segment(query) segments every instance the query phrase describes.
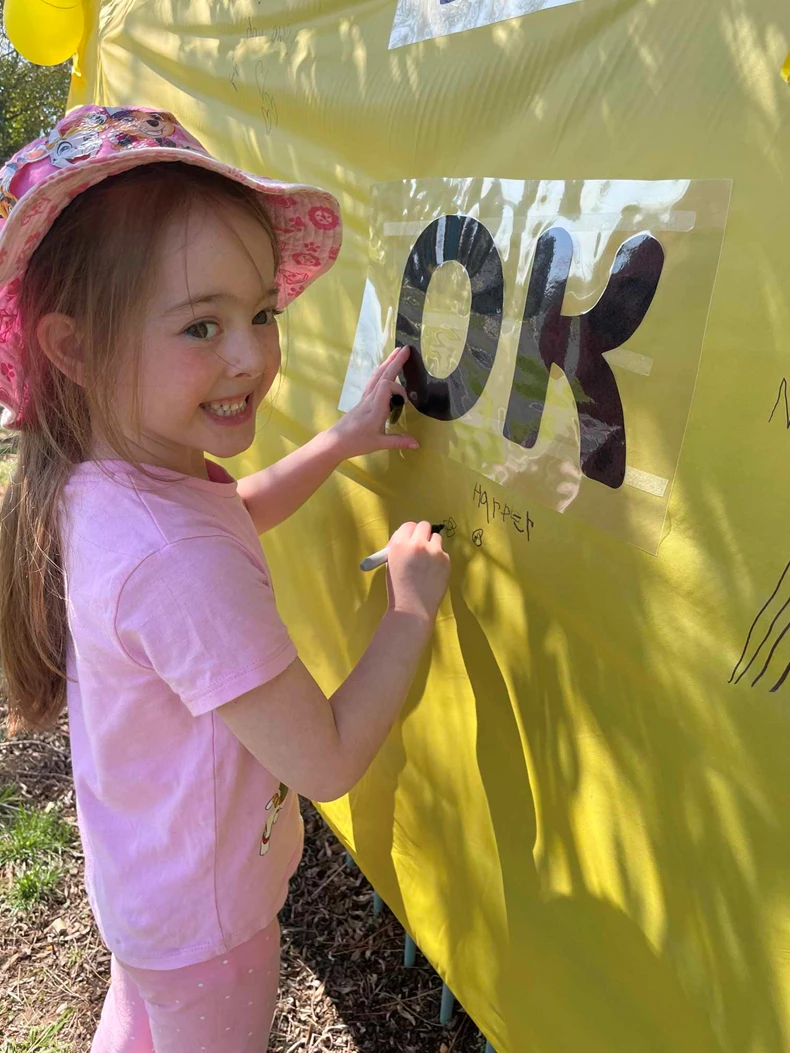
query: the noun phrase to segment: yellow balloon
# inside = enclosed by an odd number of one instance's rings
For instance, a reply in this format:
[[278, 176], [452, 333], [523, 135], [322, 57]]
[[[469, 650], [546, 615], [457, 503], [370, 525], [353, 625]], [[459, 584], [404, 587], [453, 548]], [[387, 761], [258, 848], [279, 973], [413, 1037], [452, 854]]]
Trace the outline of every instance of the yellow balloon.
[[85, 22], [83, 0], [5, 0], [4, 11], [4, 23], [6, 34], [14, 47], [26, 60], [39, 65], [55, 65], [67, 60], [76, 53], [83, 35]]

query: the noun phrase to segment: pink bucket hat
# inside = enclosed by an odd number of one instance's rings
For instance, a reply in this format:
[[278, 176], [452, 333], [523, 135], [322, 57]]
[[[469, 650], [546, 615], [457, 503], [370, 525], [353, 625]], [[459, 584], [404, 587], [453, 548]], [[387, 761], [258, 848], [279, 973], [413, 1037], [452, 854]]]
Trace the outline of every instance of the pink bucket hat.
[[36, 140], [12, 157], [0, 171], [0, 403], [5, 407], [1, 422], [4, 427], [18, 427], [23, 421], [26, 398], [22, 361], [17, 296], [28, 261], [58, 215], [77, 195], [110, 176], [137, 166], [156, 162], [183, 161], [221, 174], [265, 194], [267, 209], [277, 235], [281, 261], [277, 277], [279, 308], [286, 306], [334, 264], [343, 238], [338, 204], [333, 196], [312, 186], [283, 183], [245, 173], [216, 159], [168, 113], [144, 108], [101, 107], [90, 105], [74, 109], [45, 137]]

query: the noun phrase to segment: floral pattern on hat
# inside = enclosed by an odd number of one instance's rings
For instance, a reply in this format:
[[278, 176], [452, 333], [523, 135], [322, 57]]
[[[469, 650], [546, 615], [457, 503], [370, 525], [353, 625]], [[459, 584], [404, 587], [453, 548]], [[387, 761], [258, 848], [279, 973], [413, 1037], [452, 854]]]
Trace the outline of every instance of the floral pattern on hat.
[[336, 228], [340, 223], [340, 217], [334, 210], [325, 206], [320, 206], [309, 209], [308, 217], [315, 227], [324, 230], [330, 230]]
[[6, 408], [1, 422], [6, 426], [20, 426], [26, 401], [24, 372], [20, 360], [19, 324], [16, 295], [28, 261], [58, 215], [76, 197], [100, 181], [137, 165], [176, 160], [198, 165], [242, 183], [264, 195], [283, 263], [277, 275], [279, 308], [283, 308], [333, 265], [341, 249], [342, 227], [337, 201], [328, 193], [314, 187], [279, 182], [241, 171], [216, 159], [169, 112], [141, 107], [102, 107], [90, 105], [77, 108], [61, 120], [49, 134], [25, 146], [0, 169], [0, 403]]

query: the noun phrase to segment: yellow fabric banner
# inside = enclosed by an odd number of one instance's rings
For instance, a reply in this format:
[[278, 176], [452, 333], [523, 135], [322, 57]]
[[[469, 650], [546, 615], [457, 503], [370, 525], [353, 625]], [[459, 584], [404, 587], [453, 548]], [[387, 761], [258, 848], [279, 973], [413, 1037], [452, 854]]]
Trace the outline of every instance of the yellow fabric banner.
[[288, 311], [285, 377], [239, 470], [256, 468], [292, 450], [351, 406], [365, 373], [400, 337], [422, 349], [403, 423], [424, 443], [418, 454], [376, 456], [344, 465], [305, 508], [265, 539], [282, 611], [304, 659], [327, 692], [333, 690], [359, 657], [386, 602], [384, 576], [356, 570], [404, 518], [445, 521], [454, 574], [434, 639], [398, 724], [362, 784], [324, 812], [372, 881], [500, 1053], [781, 1053], [790, 1047], [790, 544], [790, 442], [790, 89], [780, 74], [790, 47], [790, 7], [782, 0], [551, 0], [509, 4], [495, 0], [106, 0], [94, 10], [71, 100], [172, 110], [215, 154], [258, 173], [325, 186], [340, 198], [347, 238], [336, 268]]

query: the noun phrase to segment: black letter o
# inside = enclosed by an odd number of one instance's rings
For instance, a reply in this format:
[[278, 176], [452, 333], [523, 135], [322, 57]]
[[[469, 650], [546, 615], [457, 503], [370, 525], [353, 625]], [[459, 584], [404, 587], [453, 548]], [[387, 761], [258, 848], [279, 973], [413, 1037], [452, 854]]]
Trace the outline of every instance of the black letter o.
[[[494, 362], [502, 321], [504, 283], [501, 259], [491, 234], [482, 223], [465, 215], [446, 215], [434, 221], [422, 231], [410, 252], [403, 274], [397, 320], [397, 343], [416, 348], [404, 367], [403, 378], [410, 400], [421, 413], [439, 420], [457, 420], [473, 407], [482, 393]], [[456, 368], [445, 378], [436, 378], [426, 368], [421, 355], [421, 339], [424, 304], [431, 278], [438, 267], [451, 259], [460, 263], [468, 275], [471, 288], [471, 304], [464, 348]]]

